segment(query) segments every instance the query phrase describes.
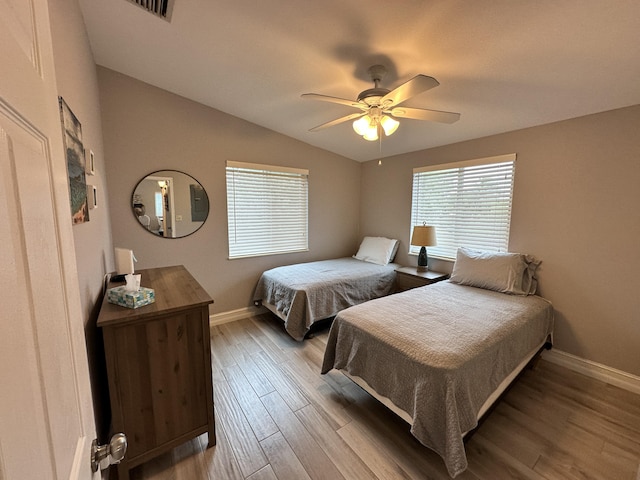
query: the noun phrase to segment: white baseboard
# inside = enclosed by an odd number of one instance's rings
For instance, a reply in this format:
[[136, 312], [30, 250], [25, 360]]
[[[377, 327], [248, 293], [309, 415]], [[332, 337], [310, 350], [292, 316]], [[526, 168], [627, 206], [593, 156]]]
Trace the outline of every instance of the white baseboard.
[[556, 364], [598, 380], [605, 382], [633, 393], [640, 394], [640, 377], [625, 372], [594, 362], [593, 362], [553, 348], [553, 349], [543, 352], [542, 357], [549, 362]]
[[246, 307], [240, 309], [224, 312], [217, 314], [210, 315], [209, 320], [210, 326], [222, 324], [238, 320], [251, 316], [263, 314], [269, 311], [264, 307]]

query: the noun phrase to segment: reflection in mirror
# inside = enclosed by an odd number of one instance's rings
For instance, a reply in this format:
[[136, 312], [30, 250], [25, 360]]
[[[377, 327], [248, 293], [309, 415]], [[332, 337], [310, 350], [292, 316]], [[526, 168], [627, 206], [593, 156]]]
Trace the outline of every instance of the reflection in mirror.
[[134, 215], [141, 225], [152, 234], [167, 238], [179, 238], [189, 235], [197, 230], [204, 224], [209, 212], [209, 203], [207, 194], [201, 184], [188, 174], [173, 170], [164, 170], [151, 173], [142, 179], [135, 188], [132, 197], [132, 207]]

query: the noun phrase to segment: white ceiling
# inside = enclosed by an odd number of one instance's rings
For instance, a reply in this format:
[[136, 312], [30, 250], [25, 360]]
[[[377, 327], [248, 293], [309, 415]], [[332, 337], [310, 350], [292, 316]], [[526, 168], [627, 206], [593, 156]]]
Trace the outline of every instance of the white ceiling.
[[[80, 0], [96, 63], [299, 140], [358, 161], [364, 161], [566, 119], [640, 103], [640, 1], [636, 0], [458, 0], [396, 0], [383, 2], [372, 0], [175, 0], [170, 24], [123, 0]], [[436, 78], [441, 85], [409, 100], [404, 106], [459, 112], [462, 119], [450, 125], [403, 119], [397, 133], [378, 142], [368, 142], [355, 134], [349, 122], [312, 133], [309, 128], [357, 111], [346, 106], [300, 98], [304, 92], [354, 99], [360, 91], [374, 87], [366, 72], [369, 66], [380, 63], [390, 71], [380, 86], [391, 89], [420, 73]]]

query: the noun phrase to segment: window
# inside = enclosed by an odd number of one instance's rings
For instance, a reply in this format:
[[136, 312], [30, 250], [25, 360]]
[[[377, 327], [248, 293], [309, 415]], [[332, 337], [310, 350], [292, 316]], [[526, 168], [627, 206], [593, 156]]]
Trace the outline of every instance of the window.
[[226, 169], [229, 258], [236, 258], [304, 251], [308, 250], [308, 170], [228, 161]]
[[[488, 251], [507, 251], [508, 247], [515, 163], [516, 154], [510, 154], [450, 164], [418, 168], [414, 169], [413, 178], [412, 212], [411, 216], [412, 226], [426, 224], [435, 226], [438, 246], [428, 248], [429, 256], [446, 259], [455, 259], [457, 248], [463, 246]], [[418, 253], [420, 247], [411, 246], [410, 253]]]

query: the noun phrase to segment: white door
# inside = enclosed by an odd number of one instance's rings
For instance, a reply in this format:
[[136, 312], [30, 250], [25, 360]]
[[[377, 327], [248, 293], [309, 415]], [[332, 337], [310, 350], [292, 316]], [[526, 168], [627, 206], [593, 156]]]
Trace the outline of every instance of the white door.
[[83, 479], [99, 478], [90, 469], [90, 447], [95, 431], [81, 308], [80, 304], [64, 153], [51, 45], [47, 0], [0, 0], [0, 354], [0, 480], [39, 479]]

